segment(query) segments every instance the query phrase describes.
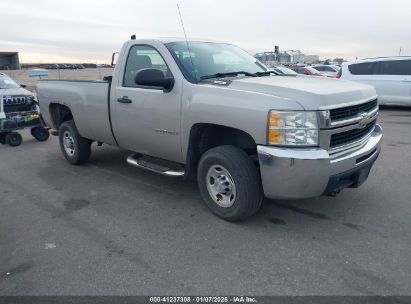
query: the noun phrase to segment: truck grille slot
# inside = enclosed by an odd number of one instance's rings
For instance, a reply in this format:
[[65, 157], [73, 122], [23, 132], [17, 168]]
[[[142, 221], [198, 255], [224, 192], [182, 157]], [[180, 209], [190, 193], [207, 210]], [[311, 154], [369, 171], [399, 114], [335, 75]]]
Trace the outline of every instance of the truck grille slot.
[[346, 144], [359, 140], [364, 137], [371, 132], [374, 128], [376, 124], [376, 120], [374, 120], [374, 121], [368, 124], [365, 128], [359, 129], [355, 129], [347, 131], [341, 133], [333, 134], [331, 137], [330, 144], [330, 148], [332, 148]]
[[3, 96], [3, 100], [4, 108], [5, 113], [22, 112], [30, 111], [35, 110], [35, 107], [30, 96], [18, 95], [14, 95], [16, 96]]
[[4, 96], [3, 99], [4, 106], [11, 106], [26, 105], [27, 103], [27, 97], [25, 96]]
[[330, 117], [332, 121], [345, 119], [354, 117], [363, 112], [368, 112], [378, 107], [378, 103], [377, 99], [365, 103], [351, 106], [347, 107], [339, 108], [330, 110]]

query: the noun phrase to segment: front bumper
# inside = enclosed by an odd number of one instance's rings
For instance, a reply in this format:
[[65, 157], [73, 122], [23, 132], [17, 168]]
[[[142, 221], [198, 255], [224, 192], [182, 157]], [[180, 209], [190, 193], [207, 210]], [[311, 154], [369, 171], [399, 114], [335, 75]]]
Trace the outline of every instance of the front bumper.
[[382, 137], [382, 128], [377, 124], [374, 130], [367, 141], [361, 145], [357, 147], [330, 155], [326, 150], [319, 148], [310, 149], [282, 148], [267, 146], [258, 146], [257, 150], [259, 159], [262, 182], [265, 195], [269, 198], [278, 199], [301, 199], [315, 197], [322, 195], [332, 195], [347, 187], [359, 187], [367, 178], [371, 168], [380, 153], [380, 144]]

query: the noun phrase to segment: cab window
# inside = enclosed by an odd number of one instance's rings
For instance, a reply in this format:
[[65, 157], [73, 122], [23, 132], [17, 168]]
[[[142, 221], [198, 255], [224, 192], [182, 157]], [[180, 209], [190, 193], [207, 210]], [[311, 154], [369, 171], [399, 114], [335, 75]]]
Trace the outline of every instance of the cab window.
[[169, 68], [160, 54], [156, 49], [150, 46], [144, 45], [136, 45], [131, 48], [127, 59], [123, 81], [123, 87], [138, 87], [134, 80], [136, 75], [139, 70], [147, 68], [151, 68], [161, 70], [164, 74], [165, 77], [169, 76], [170, 74]]

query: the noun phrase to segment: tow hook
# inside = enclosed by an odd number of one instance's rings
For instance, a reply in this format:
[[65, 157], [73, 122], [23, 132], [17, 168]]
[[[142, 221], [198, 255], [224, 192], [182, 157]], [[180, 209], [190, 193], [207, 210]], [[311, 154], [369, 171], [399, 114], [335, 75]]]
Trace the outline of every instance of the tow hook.
[[329, 196], [333, 197], [337, 197], [335, 196], [341, 192], [339, 191], [335, 191], [331, 193], [330, 192]]

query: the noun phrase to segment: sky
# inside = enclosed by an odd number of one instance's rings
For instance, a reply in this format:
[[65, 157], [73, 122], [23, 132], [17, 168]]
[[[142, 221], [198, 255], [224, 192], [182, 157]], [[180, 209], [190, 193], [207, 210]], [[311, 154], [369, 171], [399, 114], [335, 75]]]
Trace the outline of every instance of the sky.
[[19, 51], [22, 63], [79, 63], [83, 62], [110, 63], [112, 52], [119, 51], [123, 42], [129, 39], [132, 34], [136, 34], [137, 38], [184, 37], [177, 9], [178, 2], [188, 38], [202, 38], [228, 42], [238, 45], [252, 54], [263, 51], [272, 51], [275, 45], [280, 45], [280, 50], [301, 49], [306, 55], [317, 54], [322, 59], [341, 57], [349, 60], [357, 58], [398, 55], [401, 46], [403, 55], [411, 55], [411, 0], [295, 0], [291, 1], [263, 0], [103, 0], [97, 1], [85, 0], [0, 0], [2, 4], [0, 15], [0, 51]]

